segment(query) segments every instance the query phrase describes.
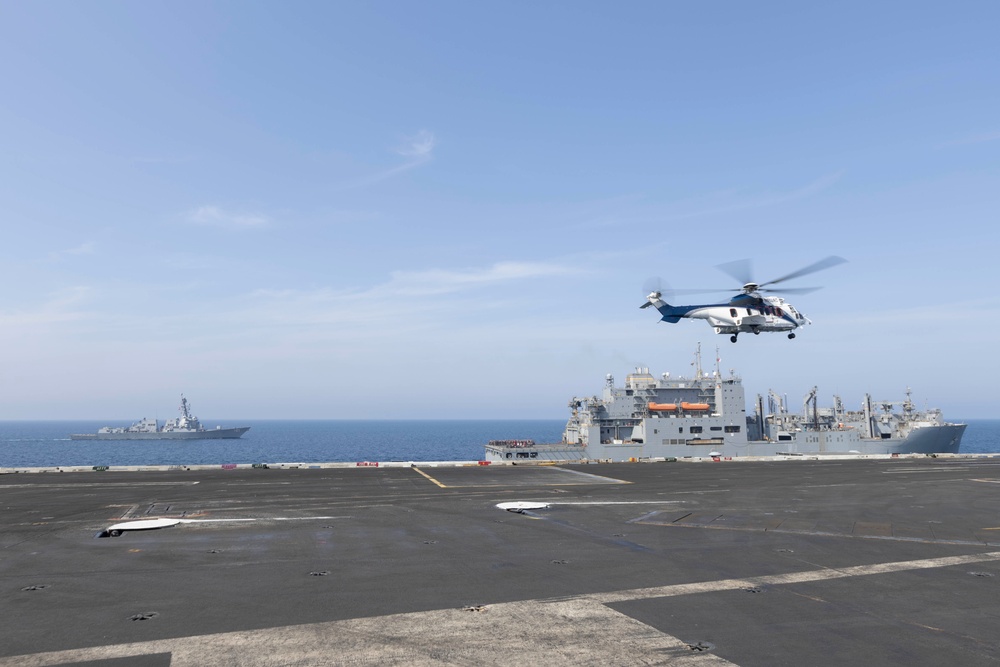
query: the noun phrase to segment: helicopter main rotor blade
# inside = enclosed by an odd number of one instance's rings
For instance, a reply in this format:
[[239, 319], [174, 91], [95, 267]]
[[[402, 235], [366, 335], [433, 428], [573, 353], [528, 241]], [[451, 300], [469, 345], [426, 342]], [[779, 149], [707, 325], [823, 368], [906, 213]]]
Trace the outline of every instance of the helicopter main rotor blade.
[[741, 284], [752, 283], [753, 279], [752, 263], [750, 259], [744, 259], [716, 265], [717, 268], [733, 278]]
[[789, 274], [773, 280], [761, 283], [760, 287], [772, 285], [832, 267], [848, 261], [838, 256], [830, 256], [815, 263]]
[[776, 293], [787, 294], [807, 294], [822, 289], [822, 287], [806, 287], [802, 288], [781, 288], [777, 289], [759, 288], [758, 292]]
[[683, 295], [690, 295], [714, 293], [726, 293], [740, 290], [733, 288], [709, 288], [687, 289], [672, 289], [668, 283], [658, 276], [653, 276], [645, 280], [643, 286], [643, 294], [649, 294], [655, 292], [662, 296], [665, 300], [670, 301], [676, 296]]
[[660, 276], [653, 276], [646, 279], [643, 284], [643, 291], [645, 295], [653, 292], [662, 293], [665, 291], [669, 292], [670, 290], [669, 286]]
[[694, 295], [698, 294], [721, 293], [736, 292], [741, 290], [737, 288], [706, 288], [704, 289], [684, 289], [672, 290], [672, 294], [683, 295]]

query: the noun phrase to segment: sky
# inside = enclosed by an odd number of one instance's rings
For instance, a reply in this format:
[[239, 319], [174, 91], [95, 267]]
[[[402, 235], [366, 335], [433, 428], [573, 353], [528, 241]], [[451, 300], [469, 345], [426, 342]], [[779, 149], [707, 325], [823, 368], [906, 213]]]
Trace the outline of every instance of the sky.
[[[699, 343], [706, 366], [742, 376], [748, 400], [774, 389], [796, 409], [814, 385], [824, 406], [837, 394], [852, 409], [870, 392], [877, 400], [902, 400], [908, 386], [918, 407], [941, 407], [949, 419], [1000, 417], [998, 254], [1000, 250], [1000, 4], [993, 2], [770, 2], [591, 1], [87, 2], [0, 2], [0, 420], [173, 418], [182, 392], [205, 423], [228, 419], [562, 419], [570, 397], [599, 394], [609, 372], [620, 381], [637, 366], [688, 375]], [[677, 289], [738, 287], [718, 264], [750, 258], [757, 281], [771, 280], [833, 254], [848, 262], [787, 284], [824, 289], [787, 299], [814, 322], [790, 341], [782, 334], [743, 335], [735, 345], [700, 321], [663, 323], [654, 309], [640, 310], [651, 277]]]

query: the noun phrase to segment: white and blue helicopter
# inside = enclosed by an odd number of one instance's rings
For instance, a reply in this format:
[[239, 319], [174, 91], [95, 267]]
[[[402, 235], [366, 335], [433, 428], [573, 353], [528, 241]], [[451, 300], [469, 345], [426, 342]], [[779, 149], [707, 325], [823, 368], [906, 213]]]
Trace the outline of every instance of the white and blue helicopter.
[[[724, 302], [698, 305], [671, 305], [663, 300], [664, 291], [658, 279], [653, 279], [653, 284], [647, 283], [647, 289], [651, 289], [644, 304], [640, 308], [655, 307], [662, 316], [661, 321], [676, 323], [683, 319], [704, 319], [718, 334], [731, 334], [730, 340], [735, 344], [739, 333], [785, 332], [790, 340], [795, 338], [794, 330], [812, 322], [780, 296], [765, 296], [761, 293], [778, 292], [789, 294], [804, 294], [820, 289], [820, 287], [775, 289], [767, 287], [789, 280], [832, 267], [845, 262], [842, 257], [830, 256], [813, 264], [779, 278], [762, 283], [753, 282], [750, 260], [740, 260], [716, 266], [743, 284], [736, 295]], [[673, 294], [688, 294], [712, 292], [735, 291], [730, 290], [665, 290]]]

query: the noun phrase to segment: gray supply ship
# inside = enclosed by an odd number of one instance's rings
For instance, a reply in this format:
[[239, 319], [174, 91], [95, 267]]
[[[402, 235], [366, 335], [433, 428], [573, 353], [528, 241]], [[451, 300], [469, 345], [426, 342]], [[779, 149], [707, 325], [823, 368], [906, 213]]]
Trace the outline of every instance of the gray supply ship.
[[846, 410], [840, 398], [835, 396], [833, 408], [818, 408], [816, 387], [805, 397], [802, 414], [791, 414], [779, 396], [770, 391], [767, 402], [758, 394], [752, 415], [747, 413], [742, 380], [733, 373], [728, 377], [702, 371], [700, 353], [696, 353], [694, 377], [672, 377], [666, 372], [658, 380], [644, 367], [627, 376], [623, 387], [616, 387], [613, 376], [608, 374], [602, 397], [574, 398], [568, 403], [572, 411], [560, 444], [537, 444], [528, 440], [491, 441], [485, 448], [486, 461], [548, 460], [553, 461], [623, 461], [657, 458], [773, 456], [783, 454], [854, 454], [957, 453], [966, 425], [945, 422], [939, 409], [916, 411], [908, 388], [904, 402], [874, 401], [867, 393], [859, 410]]
[[182, 394], [180, 408], [181, 416], [167, 421], [161, 427], [156, 419], [145, 418], [127, 427], [115, 427], [107, 426], [100, 428], [95, 434], [70, 434], [71, 440], [168, 440], [229, 439], [239, 438], [251, 428], [244, 427], [205, 429], [197, 417], [191, 415], [189, 403]]

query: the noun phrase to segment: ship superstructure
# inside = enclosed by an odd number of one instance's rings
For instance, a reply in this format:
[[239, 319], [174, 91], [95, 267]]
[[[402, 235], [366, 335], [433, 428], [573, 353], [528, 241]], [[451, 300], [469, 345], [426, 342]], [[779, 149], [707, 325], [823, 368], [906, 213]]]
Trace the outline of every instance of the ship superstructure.
[[190, 404], [182, 394], [180, 408], [180, 416], [166, 421], [161, 427], [156, 419], [145, 418], [127, 427], [104, 426], [93, 434], [70, 434], [71, 440], [157, 440], [180, 439], [229, 439], [240, 438], [251, 427], [242, 427], [205, 429], [198, 418], [190, 413]]
[[748, 414], [742, 380], [733, 372], [724, 377], [717, 367], [712, 373], [702, 370], [700, 351], [695, 356], [693, 375], [674, 377], [667, 372], [657, 378], [642, 366], [626, 376], [623, 386], [616, 386], [612, 375], [607, 375], [602, 395], [570, 400], [571, 415], [564, 430], [562, 442], [553, 444], [490, 442], [486, 448], [486, 460], [515, 461], [520, 459], [624, 461], [651, 458], [771, 456], [781, 454], [832, 453], [888, 454], [893, 453], [957, 453], [966, 425], [945, 422], [939, 409], [916, 411], [907, 389], [907, 400], [900, 402], [875, 401], [866, 394], [859, 410], [846, 410], [838, 396], [832, 408], [818, 408], [816, 387], [806, 397], [802, 414], [789, 413], [784, 401], [771, 391], [767, 403], [757, 395], [753, 411]]

